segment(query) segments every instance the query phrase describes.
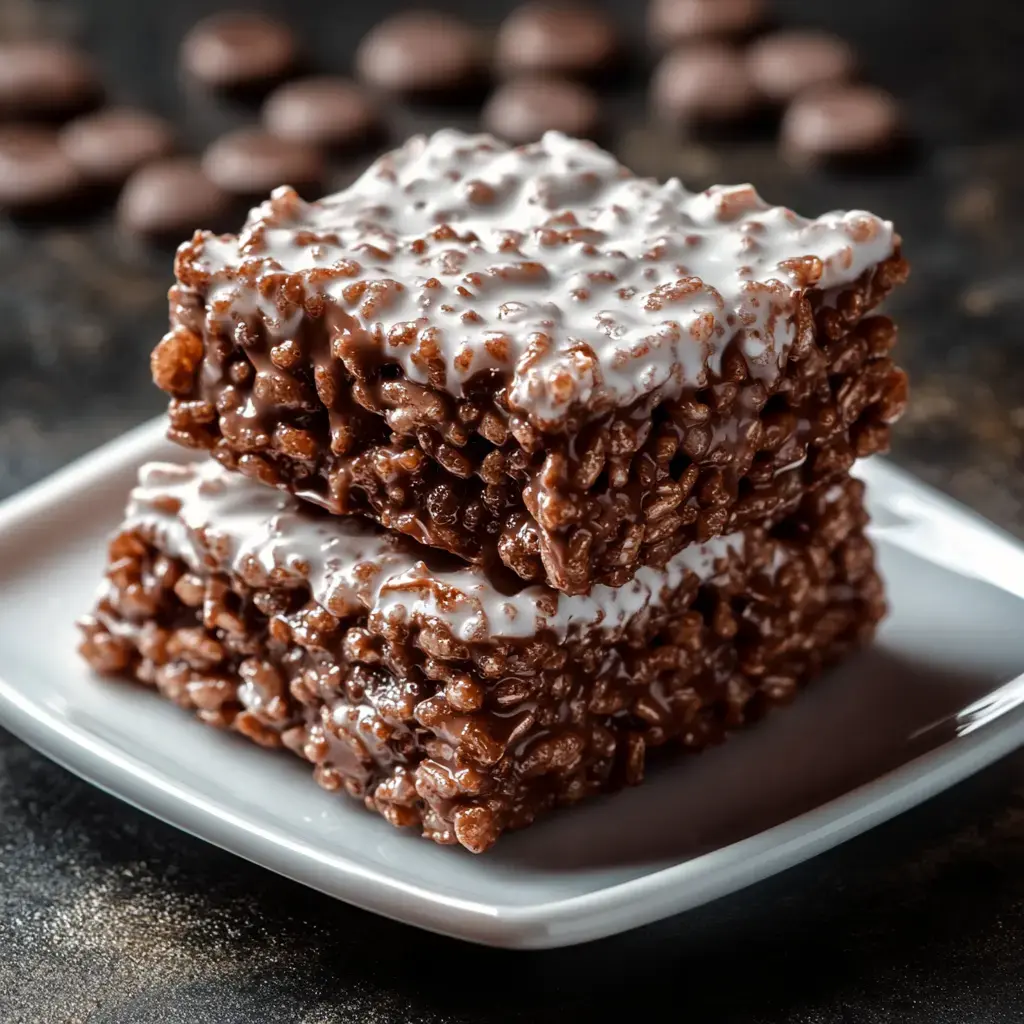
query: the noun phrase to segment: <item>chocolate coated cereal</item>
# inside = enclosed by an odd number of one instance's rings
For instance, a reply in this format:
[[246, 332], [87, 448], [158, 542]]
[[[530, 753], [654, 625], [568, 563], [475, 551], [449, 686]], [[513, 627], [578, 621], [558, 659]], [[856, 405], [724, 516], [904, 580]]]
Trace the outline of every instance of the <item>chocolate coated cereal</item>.
[[[632, 177], [609, 153], [554, 132], [516, 151], [495, 139], [444, 131], [385, 155], [346, 191], [311, 204], [284, 188], [255, 211], [240, 238], [197, 236], [179, 250], [169, 332], [160, 348], [173, 368], [156, 379], [170, 394], [170, 437], [262, 482], [297, 493], [335, 513], [360, 515], [473, 563], [503, 562], [518, 575], [579, 595], [596, 583], [618, 586], [686, 547], [786, 510], [805, 492], [846, 474], [855, 459], [883, 449], [906, 400], [906, 378], [891, 360], [896, 327], [871, 311], [908, 273], [893, 225], [863, 211], [834, 212], [812, 220], [764, 202], [750, 186], [713, 188], [702, 193]], [[186, 342], [203, 363], [172, 360]]]
[[[496, 584], [479, 568], [432, 569], [430, 553], [350, 519], [314, 516], [289, 499], [207, 463], [191, 466], [152, 464], [143, 468], [123, 526], [111, 543], [107, 573], [94, 612], [81, 621], [81, 653], [98, 671], [135, 678], [212, 726], [231, 730], [269, 749], [287, 748], [310, 764], [316, 782], [438, 843], [483, 853], [507, 830], [522, 828], [553, 807], [642, 781], [649, 750], [666, 745], [698, 752], [790, 700], [825, 668], [867, 642], [884, 611], [882, 587], [864, 531], [863, 485], [854, 479], [806, 495], [797, 511], [775, 527], [758, 526], [681, 555], [623, 591], [597, 587], [584, 599]], [[182, 339], [184, 357], [202, 358]]]

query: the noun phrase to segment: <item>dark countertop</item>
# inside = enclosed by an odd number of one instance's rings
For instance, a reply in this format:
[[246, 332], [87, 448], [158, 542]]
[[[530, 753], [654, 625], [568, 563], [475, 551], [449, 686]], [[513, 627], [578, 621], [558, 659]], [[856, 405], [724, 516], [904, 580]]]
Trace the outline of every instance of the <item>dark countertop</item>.
[[[647, 929], [573, 950], [511, 955], [433, 937], [344, 906], [181, 834], [83, 784], [0, 730], [0, 1022], [308, 1022], [645, 1020], [669, 1012], [695, 1022], [820, 1023], [1024, 1021], [1024, 753], [1013, 756], [908, 815], [755, 888]], [[1024, 144], [1024, 6], [1016, 0], [861, 0], [850, 4], [777, 0], [783, 19], [839, 28], [860, 45], [869, 76], [895, 90], [907, 103], [921, 150], [908, 166], [871, 175], [801, 176], [778, 165], [767, 142], [683, 146], [646, 128], [628, 82], [609, 102], [609, 141], [640, 172], [681, 175], [690, 184], [752, 179], [769, 198], [808, 211], [862, 205], [897, 220], [916, 271], [894, 308], [903, 325], [902, 359], [915, 383], [912, 407], [897, 436], [893, 459], [1024, 537], [1024, 482]], [[121, 240], [103, 217], [70, 226], [0, 226], [0, 498], [161, 409], [162, 400], [149, 383], [147, 353], [162, 327], [170, 259]], [[183, 91], [175, 78], [172, 52], [186, 25], [214, 3], [180, 0], [171, 6], [116, 0], [64, 3], [0, 0], [0, 36], [44, 24], [80, 39], [101, 59], [114, 95], [173, 115], [196, 146], [239, 113]], [[361, 30], [391, 3], [329, 5], [307, 0], [265, 4], [288, 12], [323, 69], [344, 70]], [[466, 116], [405, 110], [394, 114], [395, 136]], [[482, 9], [493, 22], [510, 3], [466, 3], [448, 6]], [[637, 4], [618, 0], [622, 21], [638, 34]]]

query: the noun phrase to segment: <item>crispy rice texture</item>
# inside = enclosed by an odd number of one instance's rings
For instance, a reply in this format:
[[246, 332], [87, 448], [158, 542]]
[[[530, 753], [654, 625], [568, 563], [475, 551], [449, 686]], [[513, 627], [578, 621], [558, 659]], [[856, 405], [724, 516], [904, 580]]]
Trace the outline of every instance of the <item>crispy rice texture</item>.
[[[798, 508], [771, 529], [752, 525], [731, 538], [719, 557], [692, 564], [641, 609], [610, 628], [593, 621], [509, 637], [456, 628], [455, 605], [440, 604], [433, 615], [413, 616], [406, 607], [384, 614], [360, 587], [373, 573], [354, 572], [347, 600], [331, 599], [332, 612], [314, 598], [309, 553], [296, 560], [286, 548], [293, 529], [274, 536], [276, 565], [254, 557], [231, 560], [231, 525], [193, 530], [206, 546], [198, 552], [144, 516], [131, 517], [111, 542], [108, 569], [94, 613], [81, 620], [81, 653], [97, 670], [138, 680], [215, 727], [233, 730], [268, 748], [286, 748], [312, 764], [314, 779], [327, 790], [347, 793], [397, 826], [413, 828], [436, 842], [483, 852], [506, 830], [524, 827], [551, 808], [641, 780], [651, 750], [667, 745], [697, 752], [792, 697], [827, 666], [869, 640], [884, 611], [882, 587], [868, 540], [860, 482], [850, 479], [805, 495]], [[165, 519], [187, 514], [168, 500], [161, 511]]]
[[311, 205], [284, 189], [254, 212], [240, 236], [198, 235], [179, 250], [169, 332], [153, 352], [154, 381], [170, 394], [170, 438], [211, 453], [224, 465], [340, 513], [354, 513], [479, 565], [501, 561], [523, 578], [579, 595], [595, 584], [622, 585], [642, 566], [662, 567], [678, 550], [791, 508], [805, 490], [838, 480], [856, 458], [883, 450], [907, 399], [906, 377], [891, 361], [897, 330], [888, 318], [869, 314], [908, 273], [892, 225], [860, 210], [809, 220], [763, 202], [748, 185], [690, 194], [676, 181], [661, 185], [634, 177], [598, 148], [553, 134], [534, 146], [510, 149], [490, 138], [444, 132], [387, 155], [349, 190]]

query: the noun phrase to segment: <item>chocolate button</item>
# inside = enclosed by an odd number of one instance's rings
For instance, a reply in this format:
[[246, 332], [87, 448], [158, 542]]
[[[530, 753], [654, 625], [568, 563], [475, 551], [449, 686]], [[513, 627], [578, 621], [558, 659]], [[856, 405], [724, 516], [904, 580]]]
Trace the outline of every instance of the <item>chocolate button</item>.
[[897, 103], [891, 95], [878, 88], [862, 85], [836, 86], [828, 91], [808, 94], [795, 100], [784, 116], [781, 129], [781, 144], [784, 152], [797, 163], [815, 162], [872, 156], [890, 152], [896, 147], [901, 135], [901, 114]]
[[683, 48], [667, 55], [655, 70], [651, 84], [651, 101], [658, 113], [667, 120], [689, 125], [735, 121], [752, 114], [757, 105], [758, 95], [749, 77], [745, 62], [738, 51], [724, 44], [706, 43]]
[[514, 143], [522, 143], [537, 140], [546, 130], [558, 130], [572, 136], [592, 136], [599, 122], [599, 105], [596, 95], [584, 85], [568, 80], [538, 78], [513, 81], [501, 86], [488, 101], [482, 113], [482, 120], [487, 129]]
[[103, 184], [120, 184], [139, 166], [168, 155], [173, 149], [175, 144], [173, 131], [165, 121], [147, 112], [125, 108], [110, 108], [76, 120], [65, 127], [60, 134], [61, 144], [73, 163], [89, 180]]
[[297, 42], [287, 26], [260, 13], [228, 12], [203, 19], [190, 30], [182, 41], [181, 60], [183, 67], [194, 77], [205, 85], [216, 88], [239, 88], [273, 80], [290, 71], [297, 58]]
[[0, 43], [0, 118], [48, 117], [78, 112], [96, 101], [102, 91], [93, 64], [81, 53], [59, 42]]
[[129, 231], [161, 240], [181, 241], [200, 228], [216, 229], [222, 227], [232, 207], [232, 202], [228, 194], [208, 178], [193, 159], [181, 157], [168, 159], [145, 165], [131, 176], [122, 191], [116, 211], [119, 223]]
[[786, 102], [802, 92], [848, 79], [855, 69], [855, 56], [853, 50], [844, 40], [824, 32], [795, 30], [771, 34], [752, 44], [747, 53], [748, 72], [756, 87], [769, 99], [776, 102]]
[[356, 68], [363, 79], [383, 89], [400, 93], [447, 93], [472, 85], [481, 77], [483, 62], [483, 45], [476, 30], [454, 17], [439, 12], [411, 11], [396, 15], [380, 23], [362, 40], [356, 55]]
[[268, 99], [263, 109], [262, 120], [268, 131], [279, 138], [301, 144], [346, 147], [360, 143], [373, 133], [379, 123], [379, 111], [361, 87], [347, 79], [324, 76], [293, 81], [278, 88]]
[[83, 183], [79, 173], [59, 144], [57, 134], [51, 130], [32, 126], [0, 126], [0, 209], [19, 211], [62, 203], [74, 197]]
[[225, 135], [210, 145], [202, 159], [202, 168], [211, 181], [227, 191], [246, 197], [265, 196], [278, 186], [287, 184], [307, 194], [319, 190], [325, 174], [323, 155], [316, 148], [299, 142], [287, 142], [257, 129], [245, 128]]
[[648, 10], [648, 30], [652, 43], [665, 47], [700, 38], [751, 33], [762, 22], [765, 11], [764, 0], [652, 0]]
[[614, 25], [602, 11], [576, 5], [537, 2], [526, 4], [513, 12], [500, 27], [496, 43], [496, 61], [501, 70], [511, 73], [548, 73], [587, 74], [603, 68], [612, 61], [618, 48], [618, 39]]

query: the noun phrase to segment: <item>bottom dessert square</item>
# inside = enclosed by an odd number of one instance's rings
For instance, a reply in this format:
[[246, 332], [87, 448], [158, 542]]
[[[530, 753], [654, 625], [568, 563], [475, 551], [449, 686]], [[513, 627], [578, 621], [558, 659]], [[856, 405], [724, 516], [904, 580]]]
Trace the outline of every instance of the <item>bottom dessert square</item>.
[[482, 853], [506, 830], [528, 826], [541, 812], [641, 780], [650, 749], [667, 745], [698, 751], [792, 697], [824, 668], [869, 640], [886, 607], [866, 529], [862, 484], [852, 478], [806, 495], [798, 509], [770, 526], [759, 526], [684, 549], [660, 569], [645, 567], [623, 588], [594, 587], [588, 595], [572, 597], [461, 563], [360, 522], [322, 514], [211, 463], [186, 466], [153, 463], [143, 468], [124, 523], [110, 545], [109, 564], [94, 613], [82, 620], [82, 653], [98, 671], [136, 678], [216, 727], [230, 728], [267, 747], [285, 747], [311, 762], [320, 785], [355, 796], [396, 826], [414, 827], [433, 840]]

